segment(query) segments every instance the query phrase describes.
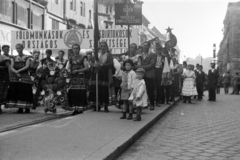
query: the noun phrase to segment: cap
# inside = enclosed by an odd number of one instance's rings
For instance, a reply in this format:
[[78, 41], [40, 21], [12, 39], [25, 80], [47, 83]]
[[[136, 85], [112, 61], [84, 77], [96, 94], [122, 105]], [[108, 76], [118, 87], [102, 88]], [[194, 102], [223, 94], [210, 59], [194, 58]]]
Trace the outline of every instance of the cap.
[[135, 71], [138, 72], [143, 72], [141, 73], [145, 74], [145, 70], [143, 68], [139, 68]]

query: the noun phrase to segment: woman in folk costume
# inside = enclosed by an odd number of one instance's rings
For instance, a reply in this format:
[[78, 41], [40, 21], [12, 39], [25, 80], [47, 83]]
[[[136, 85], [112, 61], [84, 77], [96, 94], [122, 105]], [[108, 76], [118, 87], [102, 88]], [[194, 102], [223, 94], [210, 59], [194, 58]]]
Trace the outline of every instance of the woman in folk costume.
[[191, 96], [197, 95], [196, 84], [196, 80], [195, 71], [194, 73], [192, 65], [188, 65], [186, 69], [183, 73], [182, 75], [183, 79], [182, 96], [183, 94], [183, 103], [186, 103], [187, 100], [190, 104], [191, 102]]
[[9, 80], [9, 71], [11, 59], [4, 55], [1, 55], [1, 47], [0, 49], [0, 114], [2, 114], [1, 104], [2, 106], [5, 102], [8, 88]]
[[[99, 52], [98, 57], [99, 61], [95, 63], [94, 70], [98, 72], [98, 97], [99, 105], [104, 106], [104, 110], [105, 112], [109, 112], [108, 108], [109, 102], [109, 93], [110, 87], [113, 81], [112, 77], [113, 59], [112, 55], [109, 50], [108, 47], [107, 43], [104, 41], [100, 42], [101, 52]], [[96, 109], [96, 74], [93, 74], [91, 79], [90, 86], [89, 100], [93, 105], [95, 111]], [[101, 108], [99, 107], [98, 107], [99, 109]]]
[[122, 99], [124, 103], [122, 113], [123, 111], [123, 115], [119, 118], [122, 119], [126, 119], [127, 110], [129, 110], [129, 116], [127, 118], [128, 120], [132, 119], [133, 106], [132, 105], [128, 100], [130, 96], [132, 90], [132, 86], [134, 81], [136, 77], [136, 74], [132, 69], [134, 66], [133, 62], [130, 58], [123, 63], [124, 68], [125, 66], [125, 71], [124, 71], [122, 76], [121, 91], [121, 101]]
[[148, 106], [148, 101], [147, 103], [148, 97], [146, 87], [146, 86], [145, 82], [143, 78], [145, 74], [145, 70], [142, 68], [138, 68], [136, 71], [137, 76], [133, 83], [133, 90], [129, 98], [129, 102], [130, 100], [136, 108], [137, 116], [132, 120], [137, 121], [141, 121], [141, 117], [142, 109], [143, 108]]
[[24, 49], [22, 44], [17, 44], [16, 47], [18, 54], [17, 56], [14, 56], [11, 62], [12, 73], [10, 79], [10, 85], [8, 90], [7, 99], [7, 107], [12, 108], [18, 108], [18, 113], [23, 113], [24, 108], [26, 113], [30, 113], [30, 110], [33, 106], [33, 100], [32, 85], [33, 83], [28, 72], [30, 64], [30, 61], [29, 56], [23, 54], [23, 49]]
[[163, 103], [166, 102], [166, 104], [169, 104], [170, 96], [170, 91], [172, 83], [172, 74], [170, 69], [169, 62], [170, 59], [168, 53], [165, 53], [165, 57], [163, 70], [162, 75], [162, 80], [161, 85], [163, 90], [163, 94], [162, 97]]
[[87, 82], [85, 73], [89, 68], [89, 66], [88, 61], [86, 56], [80, 54], [80, 46], [77, 44], [72, 45], [73, 55], [69, 60], [68, 67], [67, 69], [69, 70], [71, 74], [70, 87], [68, 90], [68, 99], [69, 107], [72, 107], [74, 110], [73, 115], [82, 113], [84, 109], [87, 105], [87, 87], [86, 89]]
[[64, 59], [64, 54], [66, 53], [62, 50], [61, 49], [58, 53], [58, 57], [54, 58], [57, 60], [55, 61], [58, 68], [61, 69], [66, 67], [68, 60]]

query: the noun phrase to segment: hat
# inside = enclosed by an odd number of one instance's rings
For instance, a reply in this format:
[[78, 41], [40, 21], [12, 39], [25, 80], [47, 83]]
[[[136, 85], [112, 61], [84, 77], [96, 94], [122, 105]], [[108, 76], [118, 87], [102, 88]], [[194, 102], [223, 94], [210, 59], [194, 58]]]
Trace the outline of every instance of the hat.
[[145, 74], [145, 70], [143, 68], [139, 68], [135, 71], [138, 72], [143, 72], [141, 73]]
[[124, 61], [123, 66], [125, 67], [126, 62], [127, 63], [131, 64], [132, 68], [134, 65], [134, 64], [132, 60], [130, 59], [128, 59]]

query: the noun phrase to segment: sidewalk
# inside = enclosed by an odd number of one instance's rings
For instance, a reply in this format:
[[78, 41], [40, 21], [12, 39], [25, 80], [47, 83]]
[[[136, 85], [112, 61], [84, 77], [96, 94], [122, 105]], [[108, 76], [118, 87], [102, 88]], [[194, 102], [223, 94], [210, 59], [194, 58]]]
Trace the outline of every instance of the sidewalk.
[[0, 114], [0, 132], [14, 128], [17, 128], [21, 126], [38, 123], [41, 122], [53, 119], [60, 118], [60, 117], [69, 115], [73, 112], [66, 111], [61, 108], [62, 107], [57, 107], [57, 113], [55, 116], [54, 114], [49, 112], [46, 114], [45, 115], [44, 108], [45, 107], [39, 107], [35, 109], [37, 110], [30, 110], [32, 111], [28, 114], [22, 113], [24, 114], [18, 114], [16, 108], [9, 108], [7, 109], [3, 108], [3, 114]]
[[64, 118], [59, 120], [42, 123], [0, 134], [0, 142], [1, 146], [0, 153], [0, 160], [55, 160], [77, 160], [96, 160], [107, 159], [111, 160], [115, 159], [123, 152], [153, 125], [166, 111], [170, 109], [174, 105], [163, 105], [160, 107], [155, 107], [155, 111], [151, 111], [148, 109], [144, 109], [141, 122], [137, 122], [130, 120], [120, 120], [121, 111], [113, 106], [109, 107], [110, 113], [87, 111], [80, 115]]

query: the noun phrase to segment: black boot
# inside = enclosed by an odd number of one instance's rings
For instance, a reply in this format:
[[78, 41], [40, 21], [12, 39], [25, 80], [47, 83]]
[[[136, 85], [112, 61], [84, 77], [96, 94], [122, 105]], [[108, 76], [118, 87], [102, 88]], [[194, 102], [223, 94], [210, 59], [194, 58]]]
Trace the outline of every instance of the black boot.
[[109, 112], [108, 107], [109, 106], [104, 106], [104, 112]]
[[186, 103], [186, 98], [187, 97], [183, 96], [183, 103]]
[[141, 117], [142, 116], [138, 115], [132, 120], [135, 121], [141, 121]]
[[18, 113], [23, 113], [23, 109], [21, 108], [19, 108], [17, 112]]
[[121, 115], [120, 119], [126, 119], [126, 112], [123, 112], [122, 117]]
[[26, 113], [30, 113], [30, 109], [26, 109], [25, 112]]
[[128, 115], [127, 120], [129, 120], [133, 119], [132, 114], [133, 113], [129, 113], [129, 117]]
[[0, 114], [2, 114], [1, 104], [0, 107]]
[[191, 97], [188, 97], [188, 102], [191, 103]]

